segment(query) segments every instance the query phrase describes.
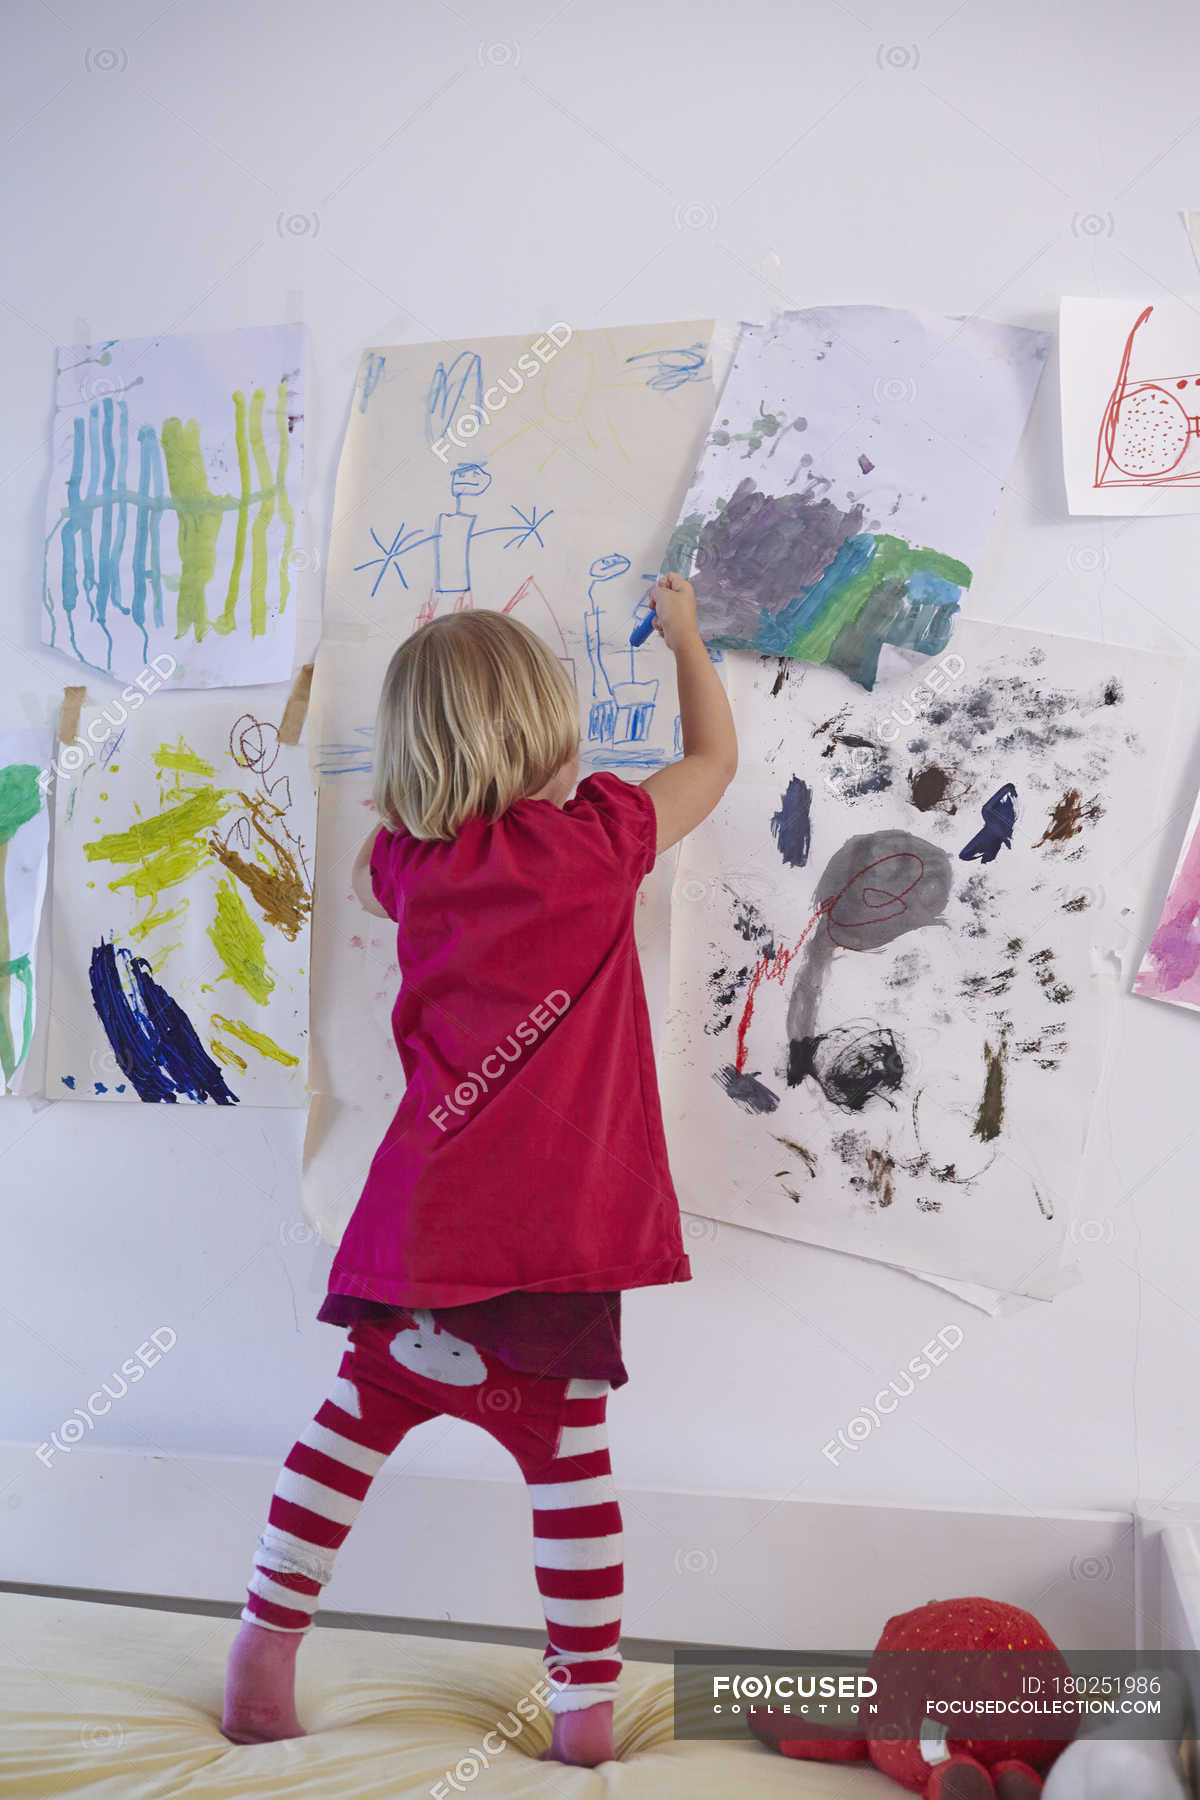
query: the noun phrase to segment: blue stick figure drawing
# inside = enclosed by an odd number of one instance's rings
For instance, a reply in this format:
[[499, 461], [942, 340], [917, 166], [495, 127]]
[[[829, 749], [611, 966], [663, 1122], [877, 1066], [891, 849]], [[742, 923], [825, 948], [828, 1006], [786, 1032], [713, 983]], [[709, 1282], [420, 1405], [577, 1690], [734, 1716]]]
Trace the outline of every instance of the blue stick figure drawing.
[[634, 677], [637, 652], [631, 645], [610, 654], [629, 656], [629, 680], [612, 682], [605, 664], [601, 638], [601, 615], [596, 589], [627, 574], [631, 566], [628, 558], [618, 552], [597, 558], [589, 568], [589, 608], [585, 616], [585, 636], [592, 678], [587, 730], [589, 742], [617, 746], [642, 745], [649, 737], [657, 699], [659, 680], [637, 681]]
[[433, 588], [417, 614], [418, 627], [434, 616], [441, 595], [451, 597], [455, 611], [471, 605], [471, 548], [480, 537], [499, 534], [505, 538], [504, 549], [523, 547], [531, 538], [544, 548], [541, 530], [554, 509], [539, 512], [535, 504], [528, 513], [510, 505], [515, 520], [491, 527], [479, 527], [478, 514], [463, 503], [485, 494], [493, 479], [481, 463], [456, 464], [450, 477], [454, 509], [439, 514], [432, 531], [408, 530], [404, 522], [388, 544], [371, 528], [371, 536], [382, 555], [356, 566], [355, 572], [377, 568], [371, 591], [374, 597], [389, 567], [394, 568], [404, 589], [409, 586], [399, 559], [424, 544], [434, 544], [435, 574]]

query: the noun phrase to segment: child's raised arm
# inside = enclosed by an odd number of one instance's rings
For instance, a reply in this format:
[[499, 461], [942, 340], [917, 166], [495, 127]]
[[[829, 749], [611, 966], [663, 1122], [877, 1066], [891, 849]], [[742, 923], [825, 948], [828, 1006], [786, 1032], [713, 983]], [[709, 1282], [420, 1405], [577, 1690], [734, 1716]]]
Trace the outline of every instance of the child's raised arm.
[[738, 759], [736, 733], [726, 693], [698, 631], [693, 585], [675, 573], [662, 577], [651, 594], [655, 609], [655, 626], [675, 656], [683, 747], [683, 757], [650, 775], [641, 785], [652, 797], [657, 817], [657, 848], [660, 853], [681, 839], [713, 811], [736, 772]]
[[352, 871], [351, 884], [356, 897], [367, 912], [383, 918], [391, 917], [377, 900], [374, 894], [370, 869], [370, 863], [373, 847], [381, 827], [377, 827], [372, 830], [358, 852]]

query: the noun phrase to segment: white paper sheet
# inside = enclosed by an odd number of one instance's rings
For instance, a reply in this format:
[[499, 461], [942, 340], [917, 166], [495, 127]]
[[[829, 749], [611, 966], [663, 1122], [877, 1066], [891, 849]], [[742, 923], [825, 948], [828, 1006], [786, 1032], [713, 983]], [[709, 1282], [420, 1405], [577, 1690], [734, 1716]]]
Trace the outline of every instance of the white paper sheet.
[[663, 1093], [673, 1171], [686, 1210], [1004, 1292], [1052, 1295], [1099, 1071], [1113, 987], [1094, 974], [1093, 947], [1120, 943], [1131, 843], [1146, 832], [1159, 791], [1182, 677], [1177, 659], [964, 621], [953, 647], [912, 687], [855, 695], [836, 672], [759, 659], [730, 659], [743, 769], [718, 811], [685, 842], [675, 886]]
[[1193, 304], [1172, 298], [1114, 300], [1064, 297], [1060, 307], [1061, 400], [1064, 471], [1069, 511], [1074, 514], [1142, 516], [1200, 511], [1200, 318]]
[[49, 834], [46, 777], [54, 744], [50, 730], [17, 729], [0, 731], [0, 1096], [28, 1092], [31, 1082], [27, 1061], [39, 1009], [36, 951], [47, 872]]
[[[313, 981], [314, 1063], [305, 1170], [305, 1212], [330, 1243], [338, 1241], [403, 1087], [389, 1019], [398, 981], [393, 931], [363, 912], [348, 888], [351, 864], [374, 819], [369, 804], [374, 719], [381, 679], [394, 649], [423, 619], [469, 605], [510, 612], [544, 637], [572, 673], [581, 703], [581, 774], [607, 767], [636, 780], [679, 753], [673, 659], [656, 634], [634, 651], [628, 639], [659, 569], [686, 482], [712, 415], [711, 320], [573, 333], [560, 326], [527, 337], [379, 348], [364, 352], [338, 472], [326, 589], [326, 634], [318, 658], [308, 725], [321, 791]], [[636, 921], [652, 1017], [664, 1011], [670, 871], [665, 857], [644, 886]]]
[[45, 531], [42, 606], [42, 640], [89, 667], [128, 683], [157, 655], [169, 654], [177, 664], [171, 680], [181, 687], [248, 685], [284, 680], [292, 671], [296, 626], [296, 561], [300, 557], [307, 331], [301, 324], [133, 339], [59, 348]]
[[908, 665], [945, 649], [962, 595], [972, 579], [1041, 375], [1048, 341], [1043, 333], [981, 320], [960, 320], [868, 305], [782, 313], [769, 325], [745, 325], [670, 550], [671, 565], [694, 579], [705, 640], [835, 666], [867, 689], [875, 685], [881, 657]]
[[154, 697], [121, 718], [118, 703], [83, 709], [77, 744], [57, 749], [53, 929], [53, 1004], [48, 1043], [47, 1092], [54, 1099], [303, 1106], [307, 1097], [309, 952], [316, 803], [305, 747], [280, 745], [276, 729], [288, 691], [251, 694]]

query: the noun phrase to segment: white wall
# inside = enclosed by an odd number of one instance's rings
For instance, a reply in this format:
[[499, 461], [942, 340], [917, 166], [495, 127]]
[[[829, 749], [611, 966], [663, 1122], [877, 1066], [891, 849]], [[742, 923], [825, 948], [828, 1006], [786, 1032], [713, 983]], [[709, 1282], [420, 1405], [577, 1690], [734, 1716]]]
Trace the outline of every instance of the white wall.
[[[324, 543], [351, 376], [363, 344], [698, 316], [763, 316], [772, 306], [868, 300], [1052, 326], [1058, 294], [1200, 294], [1178, 208], [1200, 204], [1197, 31], [1192, 0], [965, 0], [747, 0], [719, 8], [709, 0], [512, 0], [164, 5], [162, 0], [54, 0], [9, 18], [16, 44], [3, 65], [8, 205], [0, 299], [3, 363], [0, 721], [47, 717], [70, 667], [37, 646], [39, 551], [54, 343], [304, 316], [313, 330], [314, 376], [308, 435], [313, 543]], [[1200, 1499], [1196, 1407], [1200, 1022], [1127, 998], [1078, 1237], [1080, 1285], [995, 1322], [905, 1275], [721, 1225], [689, 1224], [696, 1281], [626, 1301], [628, 1386], [613, 1405], [616, 1465], [625, 1484], [1001, 1505], [1125, 1507], [1137, 1491], [1154, 1499]], [[314, 1322], [328, 1259], [300, 1221], [298, 1115], [11, 1102], [0, 1107], [2, 1435], [40, 1443], [159, 1325], [174, 1329], [178, 1345], [90, 1435], [95, 1446], [282, 1456], [336, 1367], [342, 1334]], [[1199, 520], [1095, 523], [1065, 517], [1052, 366], [971, 608], [980, 615], [1196, 655]], [[833, 1467], [820, 1448], [944, 1324], [964, 1330], [964, 1345], [862, 1448]], [[482, 1434], [457, 1423], [413, 1439], [405, 1454], [425, 1473], [504, 1473], [505, 1457]], [[1146, 846], [1147, 927], [1183, 828], [1180, 817]], [[1180, 806], [1200, 779], [1193, 728], [1174, 785]]]

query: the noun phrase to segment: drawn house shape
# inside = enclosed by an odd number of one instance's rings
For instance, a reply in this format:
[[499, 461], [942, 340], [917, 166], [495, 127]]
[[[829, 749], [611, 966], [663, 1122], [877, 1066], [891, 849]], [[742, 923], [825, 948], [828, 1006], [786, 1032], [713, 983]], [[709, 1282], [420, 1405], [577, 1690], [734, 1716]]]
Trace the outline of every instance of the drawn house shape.
[[1129, 372], [1135, 337], [1152, 315], [1154, 306], [1147, 306], [1134, 322], [1127, 337], [1115, 384], [1103, 413], [1098, 434], [1094, 488], [1129, 487], [1200, 486], [1200, 372], [1130, 380]]
[[654, 713], [659, 682], [655, 679], [643, 682], [631, 680], [617, 684], [613, 690], [617, 708], [613, 741], [617, 743], [643, 742], [647, 739]]
[[[513, 613], [548, 644], [558, 657], [574, 689], [578, 692], [575, 663], [557, 617], [535, 579], [531, 575], [519, 587], [502, 609], [506, 613]], [[375, 732], [373, 722], [350, 726], [349, 741], [326, 741], [318, 745], [315, 765], [318, 773], [324, 776], [371, 772], [374, 765]]]
[[515, 613], [521, 622], [537, 633], [554, 650], [567, 673], [573, 687], [578, 691], [574, 658], [570, 655], [567, 640], [555, 613], [533, 576], [529, 576], [520, 586], [502, 609], [504, 613]]

